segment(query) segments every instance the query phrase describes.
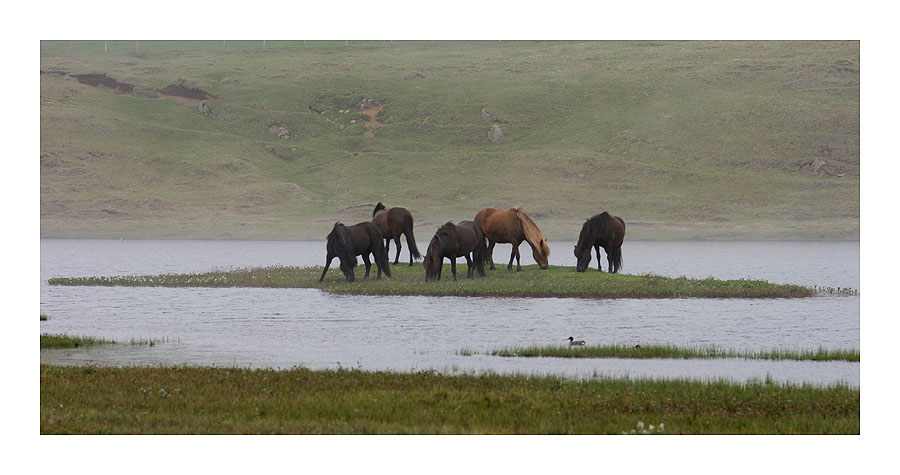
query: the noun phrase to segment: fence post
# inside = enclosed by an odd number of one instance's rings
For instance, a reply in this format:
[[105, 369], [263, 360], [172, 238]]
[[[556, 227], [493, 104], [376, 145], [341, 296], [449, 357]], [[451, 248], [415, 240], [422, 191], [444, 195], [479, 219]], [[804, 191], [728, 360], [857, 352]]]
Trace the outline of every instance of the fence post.
[[107, 41], [104, 41], [104, 52], [107, 53], [108, 51], [108, 46]]

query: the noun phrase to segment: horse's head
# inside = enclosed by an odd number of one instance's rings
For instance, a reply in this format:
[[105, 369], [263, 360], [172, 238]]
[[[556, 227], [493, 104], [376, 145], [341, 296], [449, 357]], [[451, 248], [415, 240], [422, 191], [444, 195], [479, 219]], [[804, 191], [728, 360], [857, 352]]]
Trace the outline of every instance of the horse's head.
[[587, 268], [590, 263], [591, 259], [591, 246], [585, 246], [580, 242], [575, 245], [574, 254], [577, 260], [576, 270], [579, 272], [584, 272]]
[[426, 282], [437, 277], [437, 270], [441, 260], [439, 247], [440, 245], [440, 239], [438, 235], [435, 235], [430, 242], [425, 256], [423, 260], [423, 266], [426, 272]]
[[533, 257], [538, 264], [541, 269], [546, 270], [549, 265], [549, 261], [550, 249], [547, 243], [546, 239], [541, 239], [538, 246], [533, 246]]
[[349, 262], [344, 260], [340, 260], [340, 268], [342, 272], [345, 276], [346, 282], [354, 282], [355, 278], [354, 267], [349, 265]]

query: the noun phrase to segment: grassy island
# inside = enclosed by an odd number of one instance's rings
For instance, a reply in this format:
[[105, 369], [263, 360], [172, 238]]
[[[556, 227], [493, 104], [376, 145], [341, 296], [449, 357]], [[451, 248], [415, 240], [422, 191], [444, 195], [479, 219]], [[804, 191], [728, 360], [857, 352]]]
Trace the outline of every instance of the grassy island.
[[374, 265], [369, 279], [364, 279], [364, 266], [356, 267], [357, 282], [347, 283], [338, 268], [329, 269], [324, 282], [318, 282], [323, 267], [271, 267], [223, 270], [192, 274], [170, 274], [151, 276], [53, 278], [48, 281], [50, 285], [93, 286], [217, 287], [317, 288], [334, 293], [366, 295], [491, 296], [526, 297], [602, 298], [787, 298], [815, 296], [816, 289], [799, 285], [777, 284], [755, 280], [732, 280], [674, 278], [650, 274], [635, 275], [602, 273], [592, 270], [579, 274], [573, 267], [554, 266], [542, 271], [535, 265], [523, 267], [523, 272], [512, 272], [502, 269], [487, 271], [485, 277], [465, 278], [466, 264], [457, 265], [457, 281], [453, 281], [449, 264], [445, 264], [442, 281], [426, 282], [421, 264], [391, 266], [393, 277], [375, 280]]

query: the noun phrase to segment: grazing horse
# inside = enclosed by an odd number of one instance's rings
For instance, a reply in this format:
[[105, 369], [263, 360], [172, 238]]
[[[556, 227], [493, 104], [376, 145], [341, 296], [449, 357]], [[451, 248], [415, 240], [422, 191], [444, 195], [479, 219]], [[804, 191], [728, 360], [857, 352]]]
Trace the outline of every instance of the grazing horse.
[[577, 259], [577, 272], [584, 272], [591, 261], [591, 248], [595, 249], [598, 262], [598, 270], [602, 272], [601, 257], [599, 248], [603, 247], [607, 254], [610, 273], [617, 273], [622, 264], [621, 248], [625, 233], [625, 223], [620, 217], [611, 215], [605, 211], [588, 219], [584, 224], [579, 236], [578, 242], [575, 246], [574, 253]]
[[521, 271], [520, 258], [518, 248], [522, 241], [527, 241], [532, 248], [534, 258], [541, 269], [547, 269], [550, 249], [540, 230], [530, 218], [522, 211], [521, 207], [504, 210], [493, 208], [485, 208], [479, 211], [475, 217], [475, 221], [482, 225], [485, 234], [488, 240], [487, 258], [490, 264], [490, 269], [494, 271], [493, 250], [496, 243], [512, 243], [512, 249], [508, 269], [511, 270], [514, 258], [516, 260], [517, 272]]
[[371, 264], [369, 254], [373, 254], [377, 269], [379, 280], [383, 270], [387, 277], [391, 277], [387, 254], [383, 246], [381, 234], [372, 222], [364, 222], [351, 226], [346, 226], [339, 222], [337, 222], [327, 237], [326, 250], [327, 248], [326, 263], [319, 281], [323, 281], [333, 259], [338, 256], [340, 263], [340, 268], [348, 282], [356, 281], [353, 268], [357, 265], [356, 255], [361, 255], [366, 267], [365, 278], [368, 278]]
[[[453, 277], [456, 281], [456, 257], [465, 257], [468, 266], [467, 278], [473, 278], [474, 272], [473, 268], [478, 270], [479, 275], [485, 276], [484, 268], [486, 247], [485, 242], [485, 235], [480, 224], [472, 221], [462, 221], [458, 224], [447, 223], [438, 229], [429, 244], [423, 264], [426, 271], [426, 281], [433, 280], [440, 280], [444, 256], [450, 259]], [[473, 254], [471, 259], [469, 253]]]
[[395, 240], [397, 250], [393, 265], [398, 264], [401, 247], [400, 236], [405, 233], [410, 255], [409, 266], [413, 266], [413, 260], [421, 258], [413, 233], [413, 219], [411, 214], [406, 208], [398, 207], [386, 208], [380, 201], [376, 206], [373, 212], [373, 223], [377, 226], [385, 241], [385, 252], [389, 255], [390, 239]]

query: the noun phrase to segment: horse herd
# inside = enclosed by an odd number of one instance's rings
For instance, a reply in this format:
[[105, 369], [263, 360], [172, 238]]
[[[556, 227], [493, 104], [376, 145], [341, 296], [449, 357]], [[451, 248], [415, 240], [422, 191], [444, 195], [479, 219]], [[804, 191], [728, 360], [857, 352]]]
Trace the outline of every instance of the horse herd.
[[[430, 242], [423, 261], [426, 281], [440, 280], [444, 257], [449, 259], [454, 280], [456, 280], [456, 258], [465, 257], [468, 266], [467, 277], [472, 278], [475, 272], [484, 277], [486, 264], [492, 270], [496, 268], [493, 261], [493, 248], [498, 243], [510, 243], [512, 249], [507, 269], [511, 270], [515, 259], [517, 272], [521, 270], [518, 247], [524, 240], [531, 246], [534, 258], [541, 269], [548, 269], [550, 249], [539, 228], [521, 208], [506, 209], [488, 208], [481, 209], [472, 220], [465, 220], [457, 223], [449, 222], [438, 228]], [[337, 222], [327, 237], [325, 266], [318, 282], [323, 281], [333, 259], [338, 257], [341, 271], [349, 283], [355, 280], [354, 268], [357, 264], [356, 256], [361, 256], [366, 268], [365, 278], [369, 276], [371, 264], [369, 255], [373, 255], [379, 280], [382, 273], [391, 277], [389, 261], [390, 240], [394, 240], [397, 249], [393, 264], [397, 266], [402, 245], [400, 238], [404, 234], [409, 250], [409, 265], [421, 257], [413, 233], [413, 217], [407, 209], [400, 207], [386, 208], [380, 201], [375, 207], [372, 220], [349, 226]], [[590, 262], [592, 248], [597, 254], [598, 270], [602, 272], [600, 246], [607, 252], [608, 272], [617, 273], [622, 263], [621, 246], [624, 240], [625, 226], [624, 220], [605, 211], [591, 217], [584, 223], [574, 250], [577, 272], [585, 272]]]

